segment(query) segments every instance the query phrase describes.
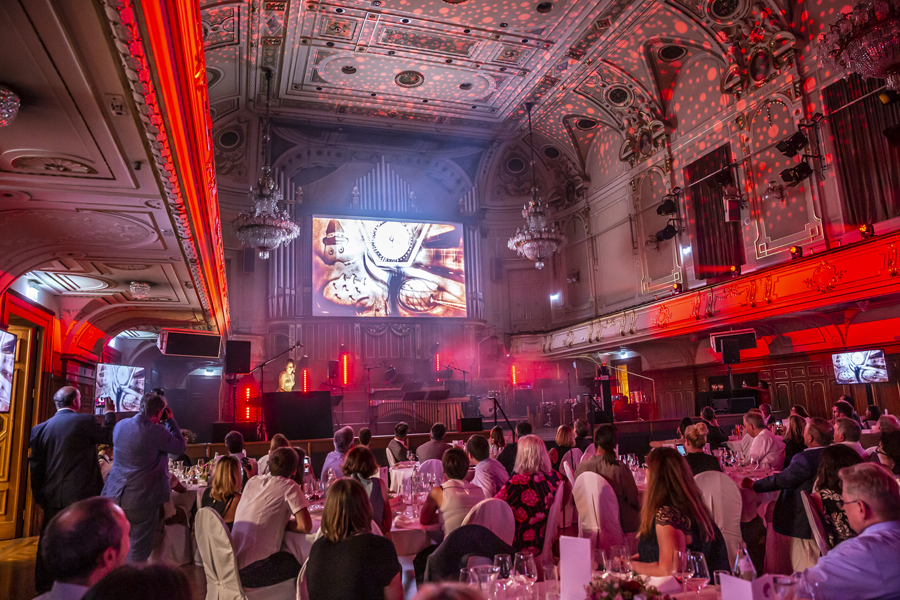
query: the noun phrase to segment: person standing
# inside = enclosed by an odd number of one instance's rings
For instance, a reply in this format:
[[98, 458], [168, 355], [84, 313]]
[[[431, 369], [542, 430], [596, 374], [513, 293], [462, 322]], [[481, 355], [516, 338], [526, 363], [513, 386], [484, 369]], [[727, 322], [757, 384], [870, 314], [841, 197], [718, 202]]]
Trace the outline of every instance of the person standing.
[[104, 422], [101, 426], [93, 415], [79, 413], [81, 405], [81, 394], [75, 387], [65, 386], [57, 391], [53, 398], [58, 412], [49, 420], [34, 427], [30, 437], [30, 465], [32, 492], [36, 503], [42, 508], [44, 515], [35, 568], [35, 584], [37, 593], [49, 592], [53, 582], [46, 569], [42, 556], [44, 530], [53, 517], [67, 507], [81, 500], [99, 495], [104, 485], [97, 456], [97, 444], [111, 444], [115, 422], [114, 403], [109, 397], [105, 399]]
[[152, 550], [153, 539], [159, 522], [160, 506], [169, 501], [171, 495], [168, 470], [168, 454], [180, 454], [186, 451], [186, 442], [170, 408], [163, 397], [151, 392], [142, 397], [138, 414], [117, 424], [113, 434], [113, 442], [116, 458], [101, 495], [110, 498], [122, 507], [131, 526], [130, 537], [131, 548], [127, 558], [128, 563], [142, 562], [148, 559]]
[[292, 392], [295, 384], [295, 365], [293, 360], [288, 360], [286, 364], [285, 370], [280, 373], [279, 378], [279, 385], [278, 392]]

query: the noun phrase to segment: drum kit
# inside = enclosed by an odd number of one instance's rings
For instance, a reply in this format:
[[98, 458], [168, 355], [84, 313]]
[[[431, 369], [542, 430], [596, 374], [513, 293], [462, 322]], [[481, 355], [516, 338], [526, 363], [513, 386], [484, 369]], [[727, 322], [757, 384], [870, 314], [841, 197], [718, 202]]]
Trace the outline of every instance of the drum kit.
[[494, 417], [495, 408], [494, 410], [495, 403], [495, 399], [499, 401], [501, 397], [501, 392], [498, 390], [489, 390], [487, 397], [482, 397], [479, 402], [479, 414], [485, 418]]

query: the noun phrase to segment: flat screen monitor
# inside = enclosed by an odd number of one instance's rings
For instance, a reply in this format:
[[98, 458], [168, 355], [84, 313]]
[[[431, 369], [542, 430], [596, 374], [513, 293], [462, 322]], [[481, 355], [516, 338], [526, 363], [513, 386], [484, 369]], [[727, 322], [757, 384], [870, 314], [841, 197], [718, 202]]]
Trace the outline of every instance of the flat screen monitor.
[[102, 363], [97, 365], [97, 373], [95, 389], [95, 398], [99, 400], [109, 397], [114, 401], [116, 412], [123, 412], [138, 411], [140, 407], [140, 400], [144, 392], [145, 380], [145, 368]]
[[884, 350], [862, 350], [850, 352], [840, 353], [831, 355], [837, 384], [859, 384], [883, 382], [889, 381]]
[[312, 267], [313, 297], [313, 315], [320, 316], [395, 317], [466, 317], [465, 269], [462, 225], [450, 223], [428, 223], [330, 217], [314, 217], [312, 227], [313, 262]]
[[4, 413], [9, 412], [11, 403], [17, 338], [14, 334], [0, 330], [0, 413]]

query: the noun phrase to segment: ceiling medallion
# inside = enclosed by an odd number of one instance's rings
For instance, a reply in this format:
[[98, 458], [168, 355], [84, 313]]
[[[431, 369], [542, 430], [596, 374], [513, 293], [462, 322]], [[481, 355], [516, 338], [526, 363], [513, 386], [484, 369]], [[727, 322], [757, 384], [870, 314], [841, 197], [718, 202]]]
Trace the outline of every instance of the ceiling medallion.
[[129, 287], [132, 299], [137, 300], [141, 300], [147, 297], [150, 290], [151, 284], [144, 282], [131, 282]]
[[412, 70], [399, 72], [395, 77], [395, 83], [401, 87], [406, 88], [414, 88], [423, 84], [425, 79], [422, 73]]
[[897, 3], [884, 0], [866, 0], [857, 2], [852, 12], [844, 12], [822, 37], [817, 50], [821, 65], [841, 75], [856, 73], [865, 78], [882, 78], [886, 80], [887, 89], [900, 92], [900, 7]]
[[17, 116], [20, 106], [20, 99], [12, 90], [5, 86], [0, 85], [0, 127], [5, 127], [13, 122]]
[[63, 158], [55, 157], [21, 156], [12, 160], [11, 165], [14, 169], [25, 171], [47, 171], [52, 173], [69, 174], [79, 174], [90, 175], [97, 174], [96, 170], [86, 164], [73, 160]]

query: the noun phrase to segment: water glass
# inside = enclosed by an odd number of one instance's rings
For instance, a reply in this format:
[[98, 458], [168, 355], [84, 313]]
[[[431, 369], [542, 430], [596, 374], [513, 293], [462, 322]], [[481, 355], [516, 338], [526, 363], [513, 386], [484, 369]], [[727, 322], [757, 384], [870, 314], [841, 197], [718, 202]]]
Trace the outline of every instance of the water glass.
[[483, 593], [485, 597], [491, 598], [493, 585], [496, 579], [498, 568], [491, 565], [479, 565], [468, 570], [468, 583]]
[[512, 566], [513, 568], [512, 556], [508, 554], [497, 554], [494, 558], [493, 566], [498, 568], [498, 578], [504, 580], [509, 579], [512, 575]]
[[535, 561], [533, 555], [528, 552], [520, 552], [515, 554], [513, 569], [514, 578], [525, 585], [529, 590], [538, 578], [538, 573]]
[[779, 600], [795, 600], [795, 594], [797, 582], [792, 576], [773, 576], [773, 584], [776, 595]]
[[699, 592], [707, 586], [710, 580], [709, 570], [703, 554], [699, 552], [691, 552], [689, 557], [692, 573], [686, 582], [686, 586], [688, 590]]
[[555, 600], [559, 598], [560, 594], [560, 588], [558, 570], [555, 565], [545, 565], [543, 568], [544, 583], [545, 595], [543, 600]]
[[795, 591], [795, 600], [820, 600], [822, 596], [818, 582], [807, 580], [801, 576], [797, 576], [796, 579], [797, 583]]
[[732, 574], [728, 571], [724, 570], [717, 570], [713, 572], [715, 588], [717, 591], [721, 592], [722, 578], [723, 574], [729, 576]]

